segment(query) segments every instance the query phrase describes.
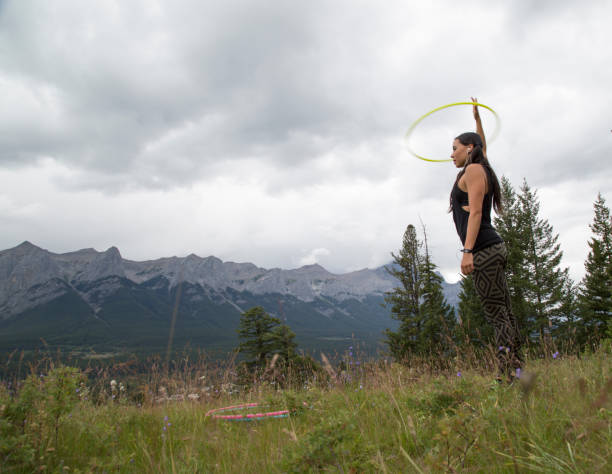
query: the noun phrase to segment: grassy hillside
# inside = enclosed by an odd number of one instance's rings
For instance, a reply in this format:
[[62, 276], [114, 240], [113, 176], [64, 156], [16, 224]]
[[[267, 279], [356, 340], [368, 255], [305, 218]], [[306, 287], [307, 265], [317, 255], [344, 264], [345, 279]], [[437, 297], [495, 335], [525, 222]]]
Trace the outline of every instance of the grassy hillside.
[[[474, 365], [464, 361], [413, 361], [410, 366], [384, 362], [363, 363], [347, 351], [340, 367], [328, 367], [328, 376], [297, 381], [289, 388], [278, 390], [273, 380], [264, 377], [248, 388], [237, 386], [232, 367], [182, 361], [171, 375], [154, 366], [145, 379], [132, 379], [129, 371], [90, 373], [87, 379], [80, 372], [58, 367], [41, 378], [39, 371], [17, 390], [5, 381], [0, 403], [0, 462], [5, 472], [330, 472], [612, 472], [612, 365], [610, 353], [602, 350], [594, 354], [528, 360], [527, 377], [512, 385], [498, 385], [486, 364]], [[223, 421], [207, 416], [208, 410], [244, 402], [259, 402], [264, 410], [290, 410], [291, 416], [260, 421]]]

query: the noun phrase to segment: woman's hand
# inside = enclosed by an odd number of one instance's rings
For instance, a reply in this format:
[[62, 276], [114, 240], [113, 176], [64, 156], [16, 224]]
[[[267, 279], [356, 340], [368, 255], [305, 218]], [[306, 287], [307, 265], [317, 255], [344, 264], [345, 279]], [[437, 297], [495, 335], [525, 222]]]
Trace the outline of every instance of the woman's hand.
[[473, 253], [464, 253], [463, 256], [461, 263], [461, 273], [465, 275], [468, 275], [474, 271]]
[[[473, 111], [474, 119], [479, 121], [480, 117], [477, 105], [473, 105]], [[478, 102], [478, 99], [474, 97], [471, 97], [472, 102], [475, 104], [479, 103]]]

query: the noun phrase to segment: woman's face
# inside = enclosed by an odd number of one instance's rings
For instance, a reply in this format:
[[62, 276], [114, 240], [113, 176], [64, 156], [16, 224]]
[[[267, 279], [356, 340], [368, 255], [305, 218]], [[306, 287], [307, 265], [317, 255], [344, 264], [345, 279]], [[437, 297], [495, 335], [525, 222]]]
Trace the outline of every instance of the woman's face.
[[451, 157], [455, 166], [459, 168], [463, 167], [473, 146], [471, 145], [463, 145], [458, 139], [454, 139], [452, 149]]

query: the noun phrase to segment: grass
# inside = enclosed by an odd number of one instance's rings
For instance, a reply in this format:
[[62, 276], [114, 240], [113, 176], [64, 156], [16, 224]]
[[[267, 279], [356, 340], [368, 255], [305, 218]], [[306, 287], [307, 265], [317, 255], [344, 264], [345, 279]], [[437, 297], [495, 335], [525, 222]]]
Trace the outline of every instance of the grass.
[[[98, 374], [86, 381], [78, 371], [58, 375], [58, 366], [42, 378], [37, 373], [16, 390], [6, 384], [0, 395], [0, 463], [2, 472], [273, 472], [568, 472], [610, 472], [612, 448], [612, 365], [609, 352], [601, 350], [592, 354], [528, 360], [527, 371], [536, 377], [530, 384], [498, 385], [490, 369], [456, 362], [435, 369], [425, 361], [404, 365], [380, 361], [359, 365], [346, 363], [344, 372], [329, 367], [330, 375], [281, 390], [273, 378], [265, 378], [245, 389], [235, 384], [233, 369], [186, 363], [170, 377], [157, 372], [144, 379], [117, 377], [114, 390], [107, 374]], [[211, 409], [251, 401], [276, 409], [291, 409], [291, 417], [250, 422], [233, 422], [213, 419], [205, 414]]]

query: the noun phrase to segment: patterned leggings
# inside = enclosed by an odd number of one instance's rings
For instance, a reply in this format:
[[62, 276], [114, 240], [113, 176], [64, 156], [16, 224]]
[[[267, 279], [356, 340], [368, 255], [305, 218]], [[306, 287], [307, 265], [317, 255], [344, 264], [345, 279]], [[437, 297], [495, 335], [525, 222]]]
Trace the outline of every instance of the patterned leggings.
[[482, 303], [486, 320], [494, 327], [494, 341], [500, 372], [510, 375], [513, 369], [522, 367], [523, 359], [520, 353], [521, 343], [520, 333], [516, 319], [512, 312], [511, 303], [505, 273], [507, 258], [507, 251], [504, 243], [498, 243], [474, 253], [474, 267], [473, 278], [476, 290]]

